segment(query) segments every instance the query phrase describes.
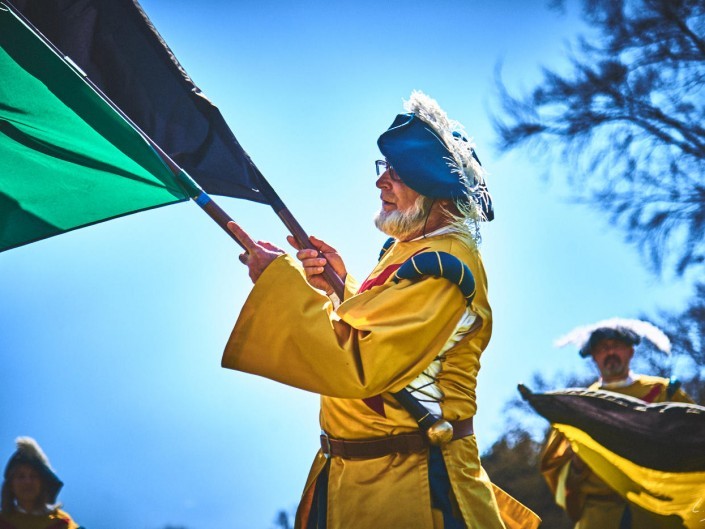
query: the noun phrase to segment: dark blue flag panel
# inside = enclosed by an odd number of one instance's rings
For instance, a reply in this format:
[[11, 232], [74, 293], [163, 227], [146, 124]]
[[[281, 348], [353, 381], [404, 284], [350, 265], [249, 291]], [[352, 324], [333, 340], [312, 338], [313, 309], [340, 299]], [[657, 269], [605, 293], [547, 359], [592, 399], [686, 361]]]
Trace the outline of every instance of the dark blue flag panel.
[[266, 196], [268, 184], [260, 182], [260, 174], [227, 125], [218, 109], [205, 96], [189, 77], [136, 0], [10, 0], [57, 48], [83, 70], [96, 85], [207, 192], [264, 203], [272, 203]]
[[607, 449], [643, 467], [670, 472], [690, 472], [705, 471], [705, 407], [692, 404], [670, 402], [655, 404], [648, 404], [638, 399], [606, 391], [594, 391], [582, 389], [571, 389], [541, 393], [533, 393], [523, 385], [518, 389], [535, 411], [552, 423], [569, 425], [582, 430]]

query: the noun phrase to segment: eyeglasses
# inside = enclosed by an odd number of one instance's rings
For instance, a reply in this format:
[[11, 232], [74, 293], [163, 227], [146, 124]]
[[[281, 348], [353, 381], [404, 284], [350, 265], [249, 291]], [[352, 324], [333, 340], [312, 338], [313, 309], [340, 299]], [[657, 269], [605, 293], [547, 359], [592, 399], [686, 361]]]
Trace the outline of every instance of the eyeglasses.
[[391, 165], [385, 160], [376, 160], [375, 163], [377, 176], [381, 176], [383, 174], [387, 171], [389, 171], [389, 176], [393, 181], [400, 182], [401, 180], [396, 172]]
[[391, 165], [385, 160], [376, 160], [375, 163], [377, 176], [381, 176], [383, 173], [391, 168]]

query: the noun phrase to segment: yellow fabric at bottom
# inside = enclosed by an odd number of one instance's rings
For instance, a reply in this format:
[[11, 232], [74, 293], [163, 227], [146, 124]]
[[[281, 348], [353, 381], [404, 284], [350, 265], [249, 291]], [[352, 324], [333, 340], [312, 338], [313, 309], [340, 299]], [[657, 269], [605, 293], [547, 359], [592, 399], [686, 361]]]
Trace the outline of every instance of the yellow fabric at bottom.
[[[705, 525], [705, 507], [699, 508], [705, 497], [705, 472], [666, 472], [642, 467], [610, 451], [598, 443], [583, 431], [567, 425], [557, 424], [553, 426], [567, 437], [573, 449], [592, 471], [612, 489], [630, 502], [646, 510], [666, 517], [674, 515], [681, 518], [684, 526], [690, 529], [703, 529]], [[602, 527], [597, 524], [590, 527]]]
[[[287, 255], [274, 260], [259, 278], [241, 312], [223, 355], [222, 366], [253, 374], [321, 395], [320, 427], [332, 438], [351, 440], [377, 439], [419, 430], [413, 417], [390, 394], [408, 386], [433, 363], [441, 364], [434, 382], [440, 396], [440, 414], [449, 421], [469, 419], [476, 413], [475, 390], [481, 355], [491, 336], [492, 318], [487, 296], [487, 281], [477, 247], [458, 233], [393, 244], [367, 279], [378, 284], [353, 295], [350, 287], [338, 308], [308, 284], [300, 266]], [[332, 457], [329, 462], [327, 516], [327, 529], [426, 529], [435, 528], [428, 474], [428, 455], [424, 453], [396, 454], [367, 460]], [[442, 452], [457, 507], [468, 529], [502, 529], [519, 527], [502, 521], [493, 487], [482, 468], [474, 436], [451, 442]], [[470, 268], [476, 283], [476, 295], [469, 308], [458, 286], [442, 278], [428, 277], [418, 281], [390, 282], [391, 273], [410, 257], [424, 251], [442, 251], [456, 256]], [[312, 466], [297, 514], [296, 529], [306, 527], [317, 478], [328, 460], [319, 451]], [[527, 509], [524, 515], [531, 518], [522, 527], [534, 528], [536, 517]], [[470, 318], [473, 324], [455, 336], [463, 319]], [[515, 505], [513, 521], [521, 516]]]
[[[588, 498], [585, 502], [584, 508], [581, 518], [573, 529], [619, 529], [627, 503], [623, 501], [614, 501], [610, 499]], [[675, 515], [661, 516], [642, 509], [636, 505], [630, 503], [629, 508], [631, 512], [631, 527], [635, 529], [683, 529], [683, 524], [681, 518]]]
[[477, 528], [494, 527], [496, 517], [495, 513], [499, 511], [502, 522], [506, 529], [534, 529], [539, 526], [540, 518], [529, 509], [500, 488], [493, 484], [481, 464], [476, 439], [474, 435], [452, 442], [442, 450], [456, 498], [471, 498], [472, 501], [460, 501], [460, 509], [469, 528]]
[[[429, 505], [430, 492], [428, 482], [428, 466], [425, 452], [414, 454], [393, 454], [379, 458], [363, 460], [350, 460], [334, 457], [330, 461], [328, 497], [328, 527], [341, 528], [366, 527], [372, 528], [401, 527], [412, 529], [425, 529], [434, 526]], [[399, 505], [399, 498], [405, 498], [404, 505]], [[417, 500], [407, 501], [413, 498]]]
[[[407, 529], [443, 529], [442, 513], [430, 508], [427, 453], [416, 454], [396, 454], [369, 460], [331, 459], [329, 473], [328, 526], [338, 528], [370, 528], [403, 527]], [[498, 487], [493, 484], [480, 464], [475, 436], [470, 436], [447, 445], [443, 450], [455, 498], [461, 500], [457, 505], [469, 529], [537, 529], [541, 520], [536, 514]], [[297, 528], [306, 527], [306, 519], [309, 509], [309, 503], [318, 476], [326, 464], [326, 457], [320, 451], [314, 460], [305, 488], [296, 523]], [[399, 504], [398, 498], [407, 498], [403, 504]], [[496, 518], [499, 510], [501, 521]]]
[[9, 513], [0, 513], [0, 527], [4, 528], [7, 527], [15, 529], [78, 529], [79, 527], [72, 519], [68, 513], [59, 509], [56, 509], [45, 515], [36, 515], [17, 512]]
[[530, 509], [518, 501], [499, 487], [493, 484], [494, 497], [496, 498], [501, 517], [506, 529], [537, 529], [541, 523], [541, 519]]

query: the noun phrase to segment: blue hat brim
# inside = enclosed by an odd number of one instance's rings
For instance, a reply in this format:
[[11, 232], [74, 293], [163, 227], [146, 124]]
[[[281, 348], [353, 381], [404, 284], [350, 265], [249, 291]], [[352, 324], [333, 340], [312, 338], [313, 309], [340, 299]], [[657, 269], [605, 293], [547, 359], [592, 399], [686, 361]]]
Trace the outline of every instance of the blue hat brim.
[[420, 194], [435, 199], [468, 199], [465, 185], [461, 181], [461, 175], [452, 169], [453, 157], [446, 145], [430, 126], [413, 113], [397, 115], [391, 126], [377, 139], [378, 147], [405, 185]]

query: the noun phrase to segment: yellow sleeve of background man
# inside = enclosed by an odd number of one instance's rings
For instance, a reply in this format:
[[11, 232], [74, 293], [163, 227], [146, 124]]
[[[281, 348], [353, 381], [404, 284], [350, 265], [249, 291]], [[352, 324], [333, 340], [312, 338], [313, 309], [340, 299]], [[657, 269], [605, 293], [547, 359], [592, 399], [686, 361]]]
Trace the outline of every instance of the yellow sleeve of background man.
[[295, 387], [324, 395], [341, 398], [363, 398], [402, 389], [425, 369], [449, 338], [465, 308], [465, 302], [457, 286], [444, 279], [427, 278], [414, 283], [404, 279], [398, 284], [388, 283], [347, 299], [335, 312], [327, 297], [309, 286], [300, 267], [286, 254], [272, 262], [257, 281], [241, 312], [224, 352], [221, 366], [262, 376]]

